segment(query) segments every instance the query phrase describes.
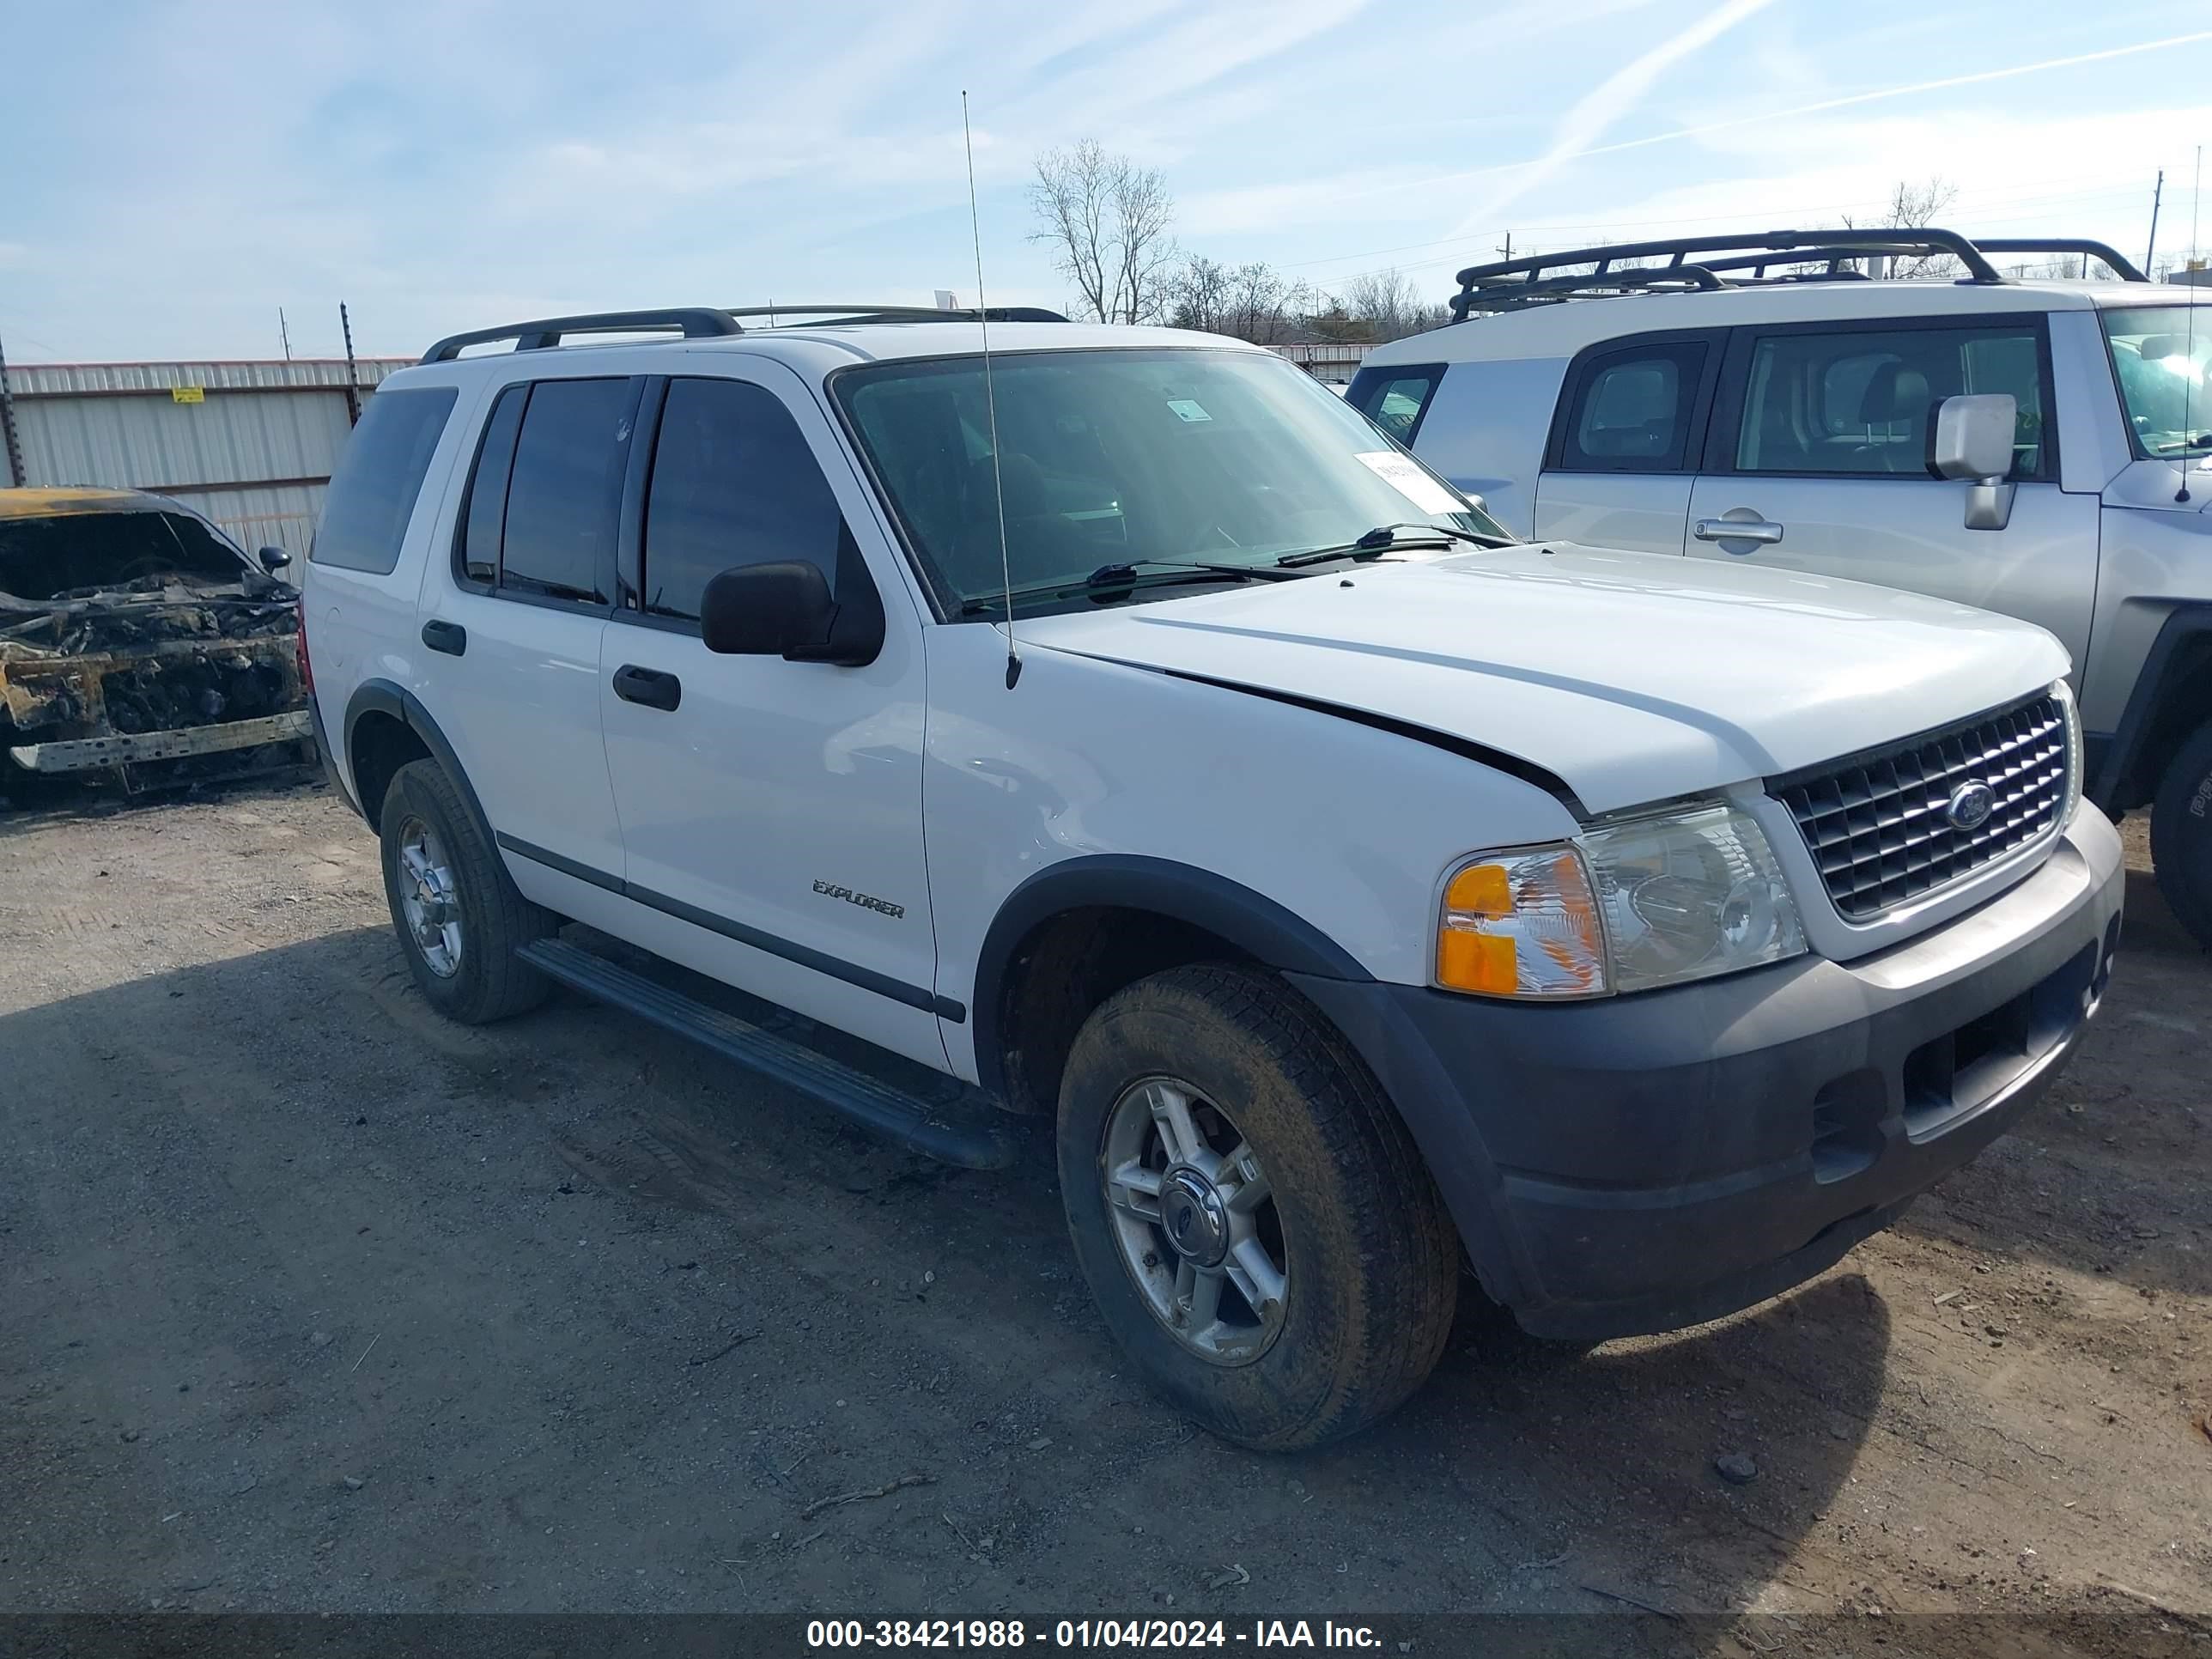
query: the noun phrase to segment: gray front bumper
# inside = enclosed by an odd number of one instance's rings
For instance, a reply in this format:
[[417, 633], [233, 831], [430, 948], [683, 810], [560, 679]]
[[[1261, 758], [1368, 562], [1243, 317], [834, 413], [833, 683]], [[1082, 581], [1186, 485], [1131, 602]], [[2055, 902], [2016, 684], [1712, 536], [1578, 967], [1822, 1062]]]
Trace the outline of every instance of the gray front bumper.
[[2037, 872], [1980, 908], [1894, 948], [1844, 964], [1812, 957], [1674, 989], [1554, 1007], [1483, 1000], [1416, 988], [1298, 980], [1361, 1049], [1419, 1141], [1486, 1285], [1534, 1333], [1587, 1340], [1677, 1328], [1735, 1311], [1820, 1271], [1996, 1137], [2050, 1085], [2100, 1001], [2117, 947], [2124, 872], [2117, 832], [2094, 808], [2081, 812]]

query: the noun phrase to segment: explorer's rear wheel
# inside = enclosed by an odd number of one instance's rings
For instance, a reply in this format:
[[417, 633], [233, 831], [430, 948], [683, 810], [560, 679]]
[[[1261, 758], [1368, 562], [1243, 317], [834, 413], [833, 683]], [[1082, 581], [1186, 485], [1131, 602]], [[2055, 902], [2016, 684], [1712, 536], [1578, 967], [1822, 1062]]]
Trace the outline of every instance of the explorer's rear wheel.
[[1352, 1432], [1394, 1408], [1428, 1376], [1450, 1331], [1459, 1275], [1455, 1233], [1410, 1137], [1362, 1063], [1316, 1010], [1271, 975], [1209, 964], [1172, 969], [1124, 988], [1095, 1011], [1075, 1039], [1062, 1085], [1058, 1147], [1062, 1188], [1076, 1253], [1109, 1329], [1155, 1385], [1206, 1427], [1240, 1443], [1273, 1449], [1310, 1446]]
[[426, 1000], [441, 1014], [464, 1024], [488, 1023], [537, 1006], [551, 988], [547, 980], [514, 958], [517, 946], [555, 933], [559, 919], [522, 896], [439, 763], [428, 759], [411, 762], [395, 773], [384, 799], [380, 827], [383, 871], [390, 910], [411, 972]]

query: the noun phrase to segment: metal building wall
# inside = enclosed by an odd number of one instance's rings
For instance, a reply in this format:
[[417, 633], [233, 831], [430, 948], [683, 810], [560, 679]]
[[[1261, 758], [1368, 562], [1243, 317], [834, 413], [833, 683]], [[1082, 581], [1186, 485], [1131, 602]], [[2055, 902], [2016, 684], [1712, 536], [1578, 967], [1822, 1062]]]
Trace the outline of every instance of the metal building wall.
[[[304, 360], [287, 362], [8, 366], [27, 482], [33, 485], [104, 485], [143, 489], [172, 495], [218, 523], [249, 550], [274, 544], [304, 559], [332, 470], [350, 431], [344, 361]], [[356, 396], [364, 401], [380, 380], [406, 360], [364, 358], [356, 363]]]

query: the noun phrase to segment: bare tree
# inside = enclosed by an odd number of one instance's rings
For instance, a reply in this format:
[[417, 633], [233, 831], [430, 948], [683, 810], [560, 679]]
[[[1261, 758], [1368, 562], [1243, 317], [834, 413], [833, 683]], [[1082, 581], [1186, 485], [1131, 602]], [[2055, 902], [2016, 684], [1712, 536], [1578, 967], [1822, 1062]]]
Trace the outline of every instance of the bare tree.
[[[1842, 216], [1845, 228], [1899, 228], [1923, 229], [1931, 226], [1957, 200], [1957, 188], [1937, 175], [1917, 186], [1903, 180], [1895, 185], [1888, 204], [1877, 225], [1863, 226], [1850, 215]], [[1893, 257], [1887, 274], [1895, 278], [1947, 278], [1962, 275], [1964, 267], [1950, 254]]]
[[1173, 299], [1169, 310], [1170, 321], [1176, 327], [1212, 332], [1225, 332], [1234, 276], [1230, 268], [1205, 256], [1193, 256], [1176, 276]]
[[1385, 271], [1364, 274], [1352, 279], [1340, 297], [1340, 307], [1352, 318], [1365, 325], [1370, 339], [1384, 343], [1435, 327], [1449, 319], [1448, 307], [1422, 302], [1412, 281], [1393, 268]]
[[1168, 316], [1176, 325], [1218, 333], [1261, 344], [1278, 344], [1294, 336], [1314, 297], [1304, 285], [1290, 283], [1266, 262], [1252, 261], [1234, 268], [1203, 256], [1194, 256], [1176, 272]]
[[1107, 153], [1096, 140], [1085, 140], [1067, 149], [1051, 150], [1038, 157], [1029, 195], [1038, 227], [1030, 238], [1052, 248], [1056, 266], [1073, 284], [1090, 318], [1106, 322], [1138, 323], [1158, 320], [1168, 307], [1177, 251], [1170, 234], [1174, 204], [1158, 170], [1138, 167], [1128, 156]]

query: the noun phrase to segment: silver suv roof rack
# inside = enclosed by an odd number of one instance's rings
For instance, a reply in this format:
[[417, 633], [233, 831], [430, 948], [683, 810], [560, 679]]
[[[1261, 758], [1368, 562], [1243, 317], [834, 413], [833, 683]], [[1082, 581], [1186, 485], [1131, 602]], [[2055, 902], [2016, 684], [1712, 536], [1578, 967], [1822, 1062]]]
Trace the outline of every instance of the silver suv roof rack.
[[[512, 340], [515, 351], [548, 349], [560, 345], [566, 337], [592, 334], [676, 332], [687, 338], [726, 337], [745, 331], [740, 318], [768, 318], [772, 326], [783, 319], [804, 319], [817, 325], [979, 320], [987, 314], [976, 310], [862, 303], [783, 304], [741, 307], [678, 307], [593, 313], [521, 322], [456, 334], [437, 340], [420, 361], [424, 364], [452, 361], [467, 346]], [[1037, 307], [994, 307], [988, 309], [988, 320], [996, 322], [1067, 322], [1063, 314]]]
[[1966, 268], [1967, 283], [1999, 286], [2006, 280], [1988, 258], [1989, 253], [2073, 253], [2099, 259], [2124, 282], [2148, 282], [2143, 273], [2109, 245], [2086, 239], [1985, 239], [1978, 243], [1946, 228], [1885, 228], [1784, 231], [1668, 239], [1565, 250], [1468, 267], [1456, 275], [1462, 289], [1450, 303], [1455, 322], [1476, 312], [1507, 311], [1570, 299], [1643, 291], [1687, 291], [1778, 283], [1866, 280], [1866, 272], [1848, 262], [1880, 256], [1913, 258], [1950, 255]]

